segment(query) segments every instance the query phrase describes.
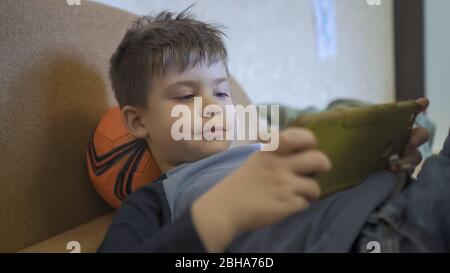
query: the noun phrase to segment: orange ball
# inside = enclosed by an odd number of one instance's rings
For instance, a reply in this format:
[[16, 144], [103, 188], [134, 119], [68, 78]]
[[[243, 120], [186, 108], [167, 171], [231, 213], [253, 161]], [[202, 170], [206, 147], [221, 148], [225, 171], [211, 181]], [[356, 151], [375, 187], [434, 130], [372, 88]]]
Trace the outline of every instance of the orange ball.
[[136, 138], [128, 132], [122, 120], [119, 107], [114, 107], [107, 112], [100, 121], [90, 139], [89, 146], [87, 152], [87, 160], [88, 170], [91, 182], [96, 190], [108, 204], [115, 208], [119, 208], [123, 201], [133, 192], [142, 186], [150, 183], [161, 176], [161, 171], [150, 151], [145, 140]]

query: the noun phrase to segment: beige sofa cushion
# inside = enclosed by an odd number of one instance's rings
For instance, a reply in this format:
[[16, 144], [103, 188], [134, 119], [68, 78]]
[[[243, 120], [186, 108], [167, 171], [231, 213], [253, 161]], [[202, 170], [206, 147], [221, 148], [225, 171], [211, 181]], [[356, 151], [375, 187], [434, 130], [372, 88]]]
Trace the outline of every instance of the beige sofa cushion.
[[0, 57], [1, 61], [0, 74], [0, 146], [1, 150], [0, 161], [0, 252], [16, 251], [103, 215], [111, 210], [101, 199], [89, 183], [85, 161], [85, 151], [90, 133], [106, 109], [114, 102], [108, 83], [107, 70], [109, 58], [134, 16], [124, 12], [97, 4], [85, 2], [80, 6], [67, 6], [66, 1], [52, 0], [1, 0], [0, 5]]
[[[70, 230], [37, 244], [20, 251], [22, 253], [57, 253], [68, 252], [68, 253], [79, 250], [82, 253], [94, 253], [100, 244], [115, 213], [110, 213], [99, 218], [82, 225]], [[79, 248], [75, 247], [69, 247], [72, 241], [74, 245], [78, 244]]]

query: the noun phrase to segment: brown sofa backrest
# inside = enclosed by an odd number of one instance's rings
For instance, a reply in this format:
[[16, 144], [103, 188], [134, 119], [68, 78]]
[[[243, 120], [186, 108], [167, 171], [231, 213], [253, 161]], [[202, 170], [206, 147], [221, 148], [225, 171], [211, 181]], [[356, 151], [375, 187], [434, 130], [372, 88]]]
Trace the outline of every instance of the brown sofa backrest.
[[[0, 252], [16, 251], [107, 213], [111, 208], [102, 201], [89, 183], [85, 161], [85, 149], [92, 130], [106, 109], [115, 104], [108, 80], [107, 72], [109, 59], [135, 15], [96, 3], [82, 1], [82, 6], [69, 6], [64, 0], [1, 0], [0, 8], [0, 164]], [[235, 83], [235, 102], [247, 104], [248, 100]]]

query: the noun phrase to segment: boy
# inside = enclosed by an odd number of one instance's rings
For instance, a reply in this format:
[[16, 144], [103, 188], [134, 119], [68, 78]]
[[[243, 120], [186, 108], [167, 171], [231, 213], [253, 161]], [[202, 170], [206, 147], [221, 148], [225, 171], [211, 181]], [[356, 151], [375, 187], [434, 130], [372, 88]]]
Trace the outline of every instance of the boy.
[[[341, 192], [319, 202], [315, 202], [320, 196], [320, 188], [311, 175], [328, 171], [332, 168], [329, 160], [323, 153], [315, 149], [316, 143], [315, 137], [308, 131], [296, 128], [288, 129], [281, 133], [278, 150], [271, 152], [258, 151], [258, 144], [229, 149], [231, 142], [227, 140], [187, 140], [175, 141], [170, 132], [175, 119], [171, 117], [171, 110], [178, 105], [185, 105], [192, 110], [194, 97], [201, 97], [203, 106], [217, 105], [222, 109], [232, 104], [229, 88], [226, 51], [222, 39], [223, 33], [214, 26], [195, 20], [184, 11], [176, 16], [169, 12], [163, 12], [154, 17], [142, 17], [128, 31], [111, 60], [110, 77], [127, 129], [136, 137], [145, 139], [163, 174], [160, 179], [138, 190], [127, 199], [117, 213], [98, 252], [150, 252], [297, 251], [350, 251], [368, 216], [387, 199], [393, 188], [395, 175], [387, 173], [378, 174], [353, 189]], [[425, 129], [414, 129], [404, 160], [415, 166], [421, 161], [417, 147], [429, 139]], [[193, 135], [222, 134], [234, 128], [211, 128], [206, 131], [193, 124], [192, 131]], [[195, 113], [205, 122], [213, 118], [226, 119], [224, 111], [212, 111], [205, 113]], [[418, 100], [425, 110], [428, 104], [428, 100]], [[199, 186], [197, 191], [189, 187], [191, 182]]]

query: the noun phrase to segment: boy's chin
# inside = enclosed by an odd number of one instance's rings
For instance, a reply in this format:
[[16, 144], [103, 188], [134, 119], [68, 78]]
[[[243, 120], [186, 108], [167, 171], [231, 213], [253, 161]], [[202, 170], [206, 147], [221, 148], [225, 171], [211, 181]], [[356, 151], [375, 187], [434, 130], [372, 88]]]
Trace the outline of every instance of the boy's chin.
[[231, 145], [231, 141], [225, 140], [216, 140], [210, 141], [202, 140], [204, 141], [199, 141], [195, 143], [193, 143], [192, 149], [191, 149], [196, 156], [198, 160], [206, 157], [223, 151], [228, 150]]

